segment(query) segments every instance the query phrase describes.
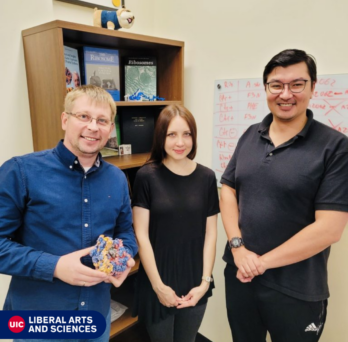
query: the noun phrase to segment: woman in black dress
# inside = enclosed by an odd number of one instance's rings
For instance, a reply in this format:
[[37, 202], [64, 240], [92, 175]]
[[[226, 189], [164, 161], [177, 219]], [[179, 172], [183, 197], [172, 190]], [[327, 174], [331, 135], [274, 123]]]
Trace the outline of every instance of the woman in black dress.
[[212, 271], [215, 259], [217, 228], [217, 216], [219, 209], [216, 179], [213, 171], [193, 161], [196, 154], [197, 144], [196, 140], [197, 132], [194, 116], [184, 107], [179, 105], [170, 105], [163, 109], [156, 124], [153, 144], [149, 161], [138, 171], [134, 185], [132, 202], [135, 233], [138, 241], [141, 263], [138, 274], [134, 309], [133, 314], [139, 316], [139, 321], [145, 323], [152, 342], [194, 342], [205, 311], [208, 297], [212, 295], [213, 284]]

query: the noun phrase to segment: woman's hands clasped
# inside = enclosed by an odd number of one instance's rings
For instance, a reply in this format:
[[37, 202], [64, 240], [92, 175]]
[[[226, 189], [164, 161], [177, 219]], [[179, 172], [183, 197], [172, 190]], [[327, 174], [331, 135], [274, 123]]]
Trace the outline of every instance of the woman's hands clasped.
[[154, 289], [161, 304], [167, 307], [177, 307], [178, 305], [182, 300], [181, 298], [177, 296], [174, 290], [170, 287], [166, 285], [162, 284], [163, 285], [158, 286], [158, 288]]
[[194, 288], [190, 290], [186, 296], [178, 297], [174, 290], [170, 287], [163, 284], [156, 289], [155, 291], [159, 300], [161, 304], [167, 307], [177, 307], [178, 309], [195, 306], [198, 302], [204, 295], [207, 291], [209, 287], [209, 283], [205, 281], [202, 281], [201, 285]]
[[191, 289], [187, 295], [182, 297], [180, 302], [177, 306], [178, 309], [189, 307], [194, 307], [207, 291], [209, 288], [209, 283], [204, 280], [203, 280], [200, 286]]

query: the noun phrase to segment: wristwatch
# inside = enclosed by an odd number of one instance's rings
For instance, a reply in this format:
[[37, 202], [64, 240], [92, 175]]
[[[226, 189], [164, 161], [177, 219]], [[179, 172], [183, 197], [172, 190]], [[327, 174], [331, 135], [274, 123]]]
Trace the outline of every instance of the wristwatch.
[[234, 248], [238, 248], [244, 245], [244, 242], [242, 238], [240, 237], [234, 237], [229, 241], [229, 245], [230, 249]]
[[204, 280], [209, 283], [213, 281], [213, 278], [209, 276], [204, 276], [203, 275], [202, 280]]

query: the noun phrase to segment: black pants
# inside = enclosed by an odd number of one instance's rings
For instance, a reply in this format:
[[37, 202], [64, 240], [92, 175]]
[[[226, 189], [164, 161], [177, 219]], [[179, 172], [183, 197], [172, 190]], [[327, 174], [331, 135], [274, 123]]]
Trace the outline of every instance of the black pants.
[[201, 324], [205, 311], [207, 304], [203, 304], [195, 307], [190, 307], [182, 309], [178, 309], [176, 314], [168, 317], [158, 323], [147, 326], [147, 328], [151, 341], [152, 342], [194, 342], [199, 328]]
[[310, 302], [299, 300], [262, 285], [254, 279], [251, 283], [241, 283], [236, 277], [236, 267], [227, 264], [225, 271], [225, 277], [226, 299], [228, 318], [230, 326], [232, 332], [233, 342], [266, 342], [266, 338], [267, 330], [270, 334], [272, 342], [315, 342], [319, 341], [324, 325], [326, 318], [327, 300], [316, 302]]

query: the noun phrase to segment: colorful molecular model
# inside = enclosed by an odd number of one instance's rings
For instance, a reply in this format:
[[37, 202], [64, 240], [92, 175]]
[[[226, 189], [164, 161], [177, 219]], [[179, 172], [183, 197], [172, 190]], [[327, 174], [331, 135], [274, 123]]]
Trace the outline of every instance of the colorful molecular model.
[[109, 237], [105, 237], [104, 235], [100, 235], [98, 239], [95, 247], [90, 253], [95, 268], [109, 275], [116, 275], [120, 274], [126, 270], [127, 266], [127, 262], [131, 257], [127, 250], [123, 245], [123, 241], [120, 239], [113, 239]]
[[153, 95], [149, 96], [145, 94], [138, 89], [134, 94], [130, 95], [125, 95], [125, 101], [163, 101], [166, 99]]

